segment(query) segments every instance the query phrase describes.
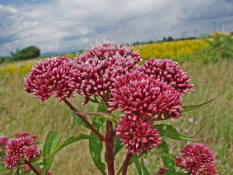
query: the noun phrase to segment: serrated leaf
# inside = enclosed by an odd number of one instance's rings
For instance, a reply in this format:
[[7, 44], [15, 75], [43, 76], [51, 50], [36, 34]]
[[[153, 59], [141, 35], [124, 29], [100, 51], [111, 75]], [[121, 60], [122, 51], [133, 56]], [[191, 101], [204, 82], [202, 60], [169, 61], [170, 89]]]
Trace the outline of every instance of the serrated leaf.
[[[72, 118], [78, 123], [87, 128], [90, 129], [86, 124], [86, 123], [83, 122], [72, 110], [70, 110]], [[87, 119], [84, 115], [83, 117], [86, 119]]]
[[119, 138], [119, 137], [116, 136], [114, 139], [114, 156], [116, 156], [116, 154], [120, 151], [123, 146], [122, 144], [121, 146], [121, 142]]
[[150, 175], [149, 172], [146, 167], [144, 163], [144, 162], [143, 158], [141, 161], [141, 165], [143, 173], [143, 175]]
[[61, 144], [58, 146], [57, 147], [54, 153], [53, 154], [53, 155], [60, 151], [61, 150], [65, 147], [71, 144], [80, 140], [86, 139], [93, 140], [98, 140], [98, 139], [97, 137], [93, 137], [89, 135], [82, 134], [78, 134], [74, 136], [72, 136], [67, 139]]
[[61, 139], [61, 137], [58, 133], [54, 132], [49, 132], [46, 138], [43, 149], [43, 160], [44, 168], [43, 168], [45, 172], [48, 171], [52, 163], [54, 156], [50, 156], [50, 154], [54, 152], [56, 150], [57, 146], [59, 143]]
[[171, 139], [180, 140], [194, 140], [196, 139], [189, 138], [182, 135], [177, 132], [173, 127], [173, 126], [165, 124], [159, 124], [157, 125], [153, 125], [153, 128], [156, 128], [160, 134], [161, 136], [165, 136], [171, 138]]
[[0, 163], [0, 173], [3, 174], [7, 174], [11, 172], [12, 171], [6, 168], [5, 167], [3, 163]]
[[182, 115], [184, 115], [192, 113], [194, 111], [199, 110], [207, 106], [212, 103], [215, 99], [216, 98], [213, 98], [208, 101], [200, 104], [186, 106], [182, 106], [184, 110], [179, 113]]
[[159, 152], [164, 164], [166, 170], [166, 174], [169, 175], [176, 174], [175, 165], [174, 160], [175, 156], [171, 154], [169, 154], [169, 150], [168, 145], [164, 140], [162, 140], [161, 144], [158, 145], [158, 152]]

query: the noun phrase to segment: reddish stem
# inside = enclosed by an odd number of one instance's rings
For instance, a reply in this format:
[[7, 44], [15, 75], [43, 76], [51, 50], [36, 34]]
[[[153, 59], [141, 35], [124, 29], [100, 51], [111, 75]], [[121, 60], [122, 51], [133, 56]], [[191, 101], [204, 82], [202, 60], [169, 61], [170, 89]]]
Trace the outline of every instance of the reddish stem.
[[111, 121], [107, 121], [106, 130], [106, 158], [108, 173], [108, 175], [115, 175], [114, 166], [114, 147], [113, 142], [114, 144], [114, 139], [115, 133], [113, 129], [112, 123]]
[[70, 109], [84, 122], [94, 133], [98, 136], [100, 140], [104, 142], [106, 140], [104, 136], [91, 125], [78, 111], [68, 100], [64, 98], [63, 100]]
[[129, 163], [130, 159], [132, 154], [129, 152], [128, 152], [125, 159], [123, 167], [122, 175], [126, 175]]
[[25, 162], [24, 160], [25, 164], [27, 164], [33, 172], [37, 175], [41, 175], [39, 171], [30, 163], [30, 161], [25, 160]]

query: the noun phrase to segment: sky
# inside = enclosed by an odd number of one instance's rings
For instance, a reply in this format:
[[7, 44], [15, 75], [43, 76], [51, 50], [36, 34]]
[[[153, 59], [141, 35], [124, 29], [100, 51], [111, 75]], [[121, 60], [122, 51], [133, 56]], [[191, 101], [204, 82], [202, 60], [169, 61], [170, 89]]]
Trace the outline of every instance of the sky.
[[122, 44], [131, 44], [137, 41], [151, 41], [161, 40], [163, 36], [177, 38], [195, 36], [195, 37], [217, 31], [233, 32], [233, 0], [0, 0], [0, 56], [8, 55], [11, 51], [15, 52], [16, 49], [21, 49], [33, 45], [41, 49], [41, 53], [52, 52], [70, 52], [79, 50], [89, 48], [99, 42], [108, 41], [113, 41]]

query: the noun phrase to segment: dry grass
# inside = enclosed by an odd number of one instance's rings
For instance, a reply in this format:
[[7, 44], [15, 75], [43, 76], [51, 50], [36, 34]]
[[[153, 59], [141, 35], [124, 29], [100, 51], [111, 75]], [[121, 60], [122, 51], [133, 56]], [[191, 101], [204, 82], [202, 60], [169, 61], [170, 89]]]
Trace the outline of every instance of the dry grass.
[[[233, 129], [232, 125], [233, 121], [233, 62], [225, 61], [214, 64], [202, 65], [191, 63], [186, 63], [182, 65], [183, 69], [191, 76], [196, 87], [196, 92], [188, 95], [184, 97], [184, 104], [194, 104], [206, 101], [213, 97], [217, 97], [215, 103], [203, 110], [195, 113], [190, 116], [185, 116], [171, 123], [180, 129], [183, 133], [185, 128], [188, 130], [188, 134], [197, 138], [214, 152], [216, 156], [216, 166], [223, 169], [222, 174], [233, 174]], [[12, 76], [0, 79], [0, 135], [6, 135], [10, 136], [17, 132], [24, 131], [28, 131], [34, 135], [38, 135], [40, 143], [43, 143], [47, 133], [50, 131], [56, 131], [62, 133], [63, 139], [78, 133], [86, 133], [89, 131], [74, 123], [66, 106], [62, 103], [56, 103], [56, 99], [51, 99], [42, 104], [36, 99], [24, 92], [22, 76]], [[87, 141], [81, 141], [71, 145], [56, 155], [52, 169], [53, 174], [60, 175], [74, 175], [99, 174], [93, 163], [89, 154]], [[148, 156], [147, 164], [152, 174], [159, 165], [156, 155]], [[85, 107], [81, 106], [81, 102], [80, 98], [76, 98], [71, 101], [81, 110], [87, 110], [94, 111], [96, 106], [89, 104]], [[178, 150], [184, 146], [187, 142], [168, 140], [172, 145], [173, 152], [178, 153]], [[124, 151], [118, 155], [116, 164], [118, 168], [123, 159]], [[187, 121], [191, 117], [199, 123], [195, 126]], [[132, 166], [129, 171], [129, 174], [135, 174], [135, 168]]]

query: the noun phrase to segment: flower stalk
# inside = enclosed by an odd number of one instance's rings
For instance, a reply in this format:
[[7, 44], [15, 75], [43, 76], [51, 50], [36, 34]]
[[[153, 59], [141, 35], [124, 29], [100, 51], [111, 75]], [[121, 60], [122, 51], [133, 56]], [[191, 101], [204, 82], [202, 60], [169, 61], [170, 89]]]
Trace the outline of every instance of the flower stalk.
[[27, 164], [33, 172], [37, 175], [41, 175], [41, 173], [32, 165], [30, 161], [26, 160], [24, 161], [26, 165]]
[[106, 141], [105, 146], [106, 144], [106, 158], [108, 173], [108, 175], [115, 175], [114, 166], [114, 144], [113, 146], [114, 141], [115, 131], [114, 133], [112, 122], [108, 121], [107, 120], [106, 133]]
[[91, 125], [78, 111], [65, 97], [63, 100], [68, 107], [84, 122], [98, 137], [100, 140], [104, 142], [106, 140], [104, 136]]
[[130, 159], [132, 155], [130, 152], [128, 152], [125, 159], [123, 166], [122, 175], [126, 175], [128, 167], [130, 160]]

